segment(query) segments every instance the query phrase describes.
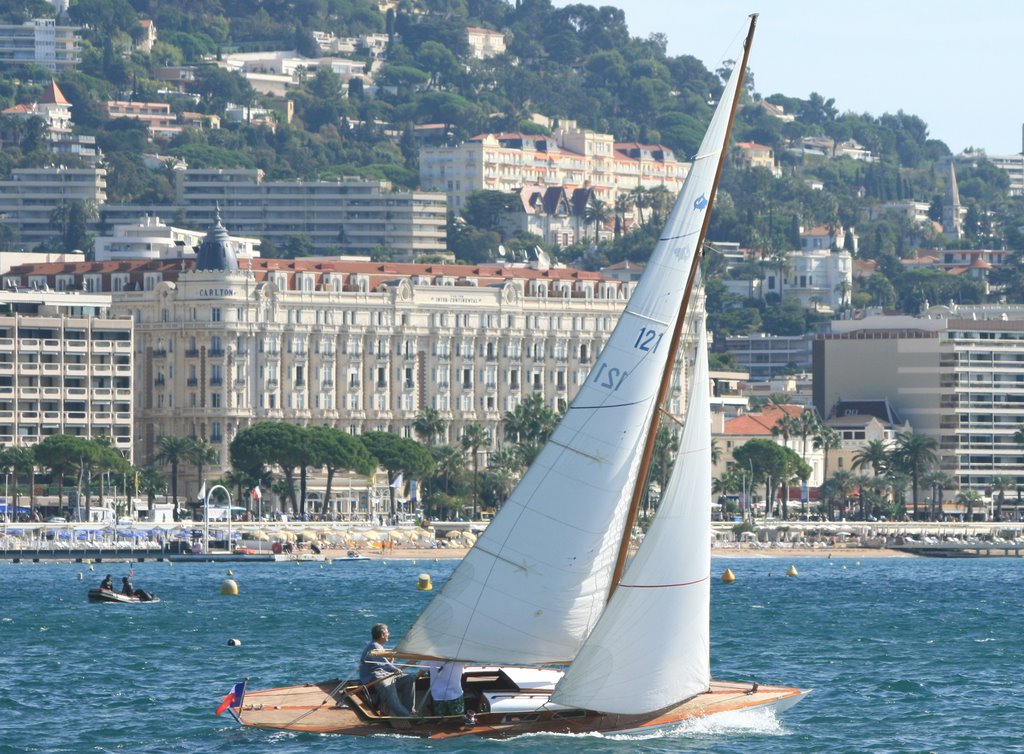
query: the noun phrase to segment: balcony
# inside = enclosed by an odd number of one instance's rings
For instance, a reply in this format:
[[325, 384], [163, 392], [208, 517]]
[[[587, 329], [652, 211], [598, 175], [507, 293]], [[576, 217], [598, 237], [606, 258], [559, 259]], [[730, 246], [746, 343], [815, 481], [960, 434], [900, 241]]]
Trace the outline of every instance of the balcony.
[[154, 358], [161, 358], [167, 356], [167, 350], [164, 348], [154, 348], [151, 353]]
[[217, 349], [211, 349], [208, 353], [210, 357], [223, 357], [225, 352], [223, 348], [219, 348]]
[[198, 387], [198, 379], [194, 377], [191, 377], [186, 380], [187, 387]]
[[165, 385], [165, 379], [163, 376], [159, 376], [155, 378], [154, 383], [156, 386], [161, 387]]
[[199, 349], [186, 349], [184, 352], [185, 357], [190, 358], [195, 358], [199, 356]]
[[210, 385], [214, 387], [219, 387], [223, 385], [223, 379], [220, 377], [212, 377], [210, 380]]

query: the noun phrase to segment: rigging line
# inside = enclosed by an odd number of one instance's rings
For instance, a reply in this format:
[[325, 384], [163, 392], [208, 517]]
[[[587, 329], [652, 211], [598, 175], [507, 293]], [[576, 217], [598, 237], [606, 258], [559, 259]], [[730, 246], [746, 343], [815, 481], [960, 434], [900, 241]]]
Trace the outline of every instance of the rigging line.
[[696, 231], [692, 231], [683, 233], [677, 235], [665, 236], [661, 236], [659, 239], [660, 242], [664, 242], [687, 238], [695, 235], [699, 235], [700, 229]]
[[[583, 410], [594, 411], [604, 409], [623, 408], [649, 402], [650, 398], [618, 403], [614, 403], [591, 405], [583, 405], [579, 406], [571, 405], [565, 411], [575, 410]], [[567, 447], [563, 444], [553, 443], [558, 444], [562, 447]]]
[[700, 584], [710, 579], [710, 574], [699, 579], [693, 581], [669, 584], [653, 584], [649, 585], [620, 583], [619, 587], [641, 589], [653, 589], [670, 588], [691, 586]]

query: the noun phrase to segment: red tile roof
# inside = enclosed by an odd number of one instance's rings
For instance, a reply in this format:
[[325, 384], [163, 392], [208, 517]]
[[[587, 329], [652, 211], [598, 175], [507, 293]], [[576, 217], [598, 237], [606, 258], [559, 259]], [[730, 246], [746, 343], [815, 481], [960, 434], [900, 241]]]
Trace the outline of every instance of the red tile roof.
[[71, 105], [53, 79], [45, 89], [43, 95], [39, 98], [39, 103], [44, 104], [52, 104]]
[[725, 421], [723, 434], [728, 435], [759, 436], [772, 437], [772, 429], [781, 417], [788, 416], [799, 417], [806, 407], [795, 404], [785, 404], [781, 405], [769, 404], [759, 412], [753, 412], [735, 417]]

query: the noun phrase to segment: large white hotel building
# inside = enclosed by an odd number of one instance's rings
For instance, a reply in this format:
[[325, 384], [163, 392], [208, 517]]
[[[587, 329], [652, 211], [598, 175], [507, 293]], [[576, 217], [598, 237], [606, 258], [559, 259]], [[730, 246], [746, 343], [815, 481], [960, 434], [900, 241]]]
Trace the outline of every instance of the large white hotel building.
[[663, 186], [673, 198], [677, 195], [690, 169], [690, 163], [678, 161], [669, 147], [633, 143], [616, 143], [613, 136], [579, 128], [573, 121], [567, 121], [550, 136], [519, 133], [483, 134], [454, 147], [424, 147], [420, 154], [420, 184], [424, 189], [446, 193], [450, 209], [461, 212], [469, 193], [481, 190], [512, 192], [528, 186], [590, 187], [598, 199], [611, 205], [619, 194], [626, 194], [638, 188], [651, 189]]
[[448, 424], [443, 442], [457, 442], [466, 423], [482, 422], [498, 446], [503, 442], [499, 427], [505, 413], [538, 390], [551, 407], [573, 398], [610, 334], [635, 284], [576, 269], [504, 265], [391, 264], [337, 259], [237, 259], [223, 226], [213, 228], [188, 270], [179, 259], [36, 264], [13, 268], [1, 277], [4, 286], [111, 292], [111, 317], [128, 321], [134, 330], [134, 462], [140, 466], [151, 462], [161, 435], [204, 437], [218, 449], [221, 470], [228, 468], [227, 447], [239, 429], [261, 419], [289, 420], [301, 424], [329, 424], [353, 433], [380, 429], [412, 438], [414, 418], [426, 407], [437, 409]]

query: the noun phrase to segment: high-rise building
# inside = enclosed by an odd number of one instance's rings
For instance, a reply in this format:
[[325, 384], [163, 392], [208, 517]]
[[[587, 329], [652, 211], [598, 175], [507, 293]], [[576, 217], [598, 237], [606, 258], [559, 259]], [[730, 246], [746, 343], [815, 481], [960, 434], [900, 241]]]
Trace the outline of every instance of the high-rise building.
[[4, 24], [0, 26], [0, 67], [31, 64], [40, 66], [55, 72], [73, 70], [81, 60], [79, 55], [80, 43], [76, 35], [80, 28], [60, 25], [53, 18], [37, 18], [19, 25]]
[[0, 221], [14, 229], [16, 248], [31, 249], [60, 235], [60, 230], [54, 226], [52, 218], [54, 210], [77, 201], [96, 208], [106, 202], [106, 170], [101, 168], [80, 168], [45, 167], [13, 169], [10, 179], [0, 181]]
[[958, 489], [986, 492], [998, 477], [1010, 477], [1015, 485], [1024, 485], [1024, 452], [1013, 436], [1024, 423], [1024, 306], [933, 306], [923, 316], [877, 316], [832, 322], [830, 333], [817, 336], [814, 345], [814, 402], [821, 415], [828, 417], [840, 401], [887, 399], [916, 432], [934, 437], [938, 441], [939, 468], [954, 478]]
[[392, 191], [390, 182], [349, 177], [336, 181], [265, 181], [262, 171], [253, 169], [178, 169], [175, 173], [176, 204], [169, 206], [108, 205], [101, 208], [102, 218], [107, 225], [134, 223], [145, 213], [172, 219], [178, 227], [206, 228], [213, 224], [217, 206], [224, 222], [237, 234], [268, 239], [281, 248], [300, 236], [308, 239], [312, 254], [369, 254], [379, 248], [385, 249], [398, 259], [413, 259], [420, 254], [437, 254], [446, 251], [447, 210], [444, 196], [437, 193], [417, 191]]
[[56, 433], [91, 438], [107, 437], [130, 461], [133, 447], [133, 359], [134, 325], [131, 319], [114, 317], [110, 310], [111, 294], [55, 291], [35, 281], [25, 288], [7, 282], [0, 291], [0, 306], [5, 311], [0, 317], [0, 446], [31, 446]]

